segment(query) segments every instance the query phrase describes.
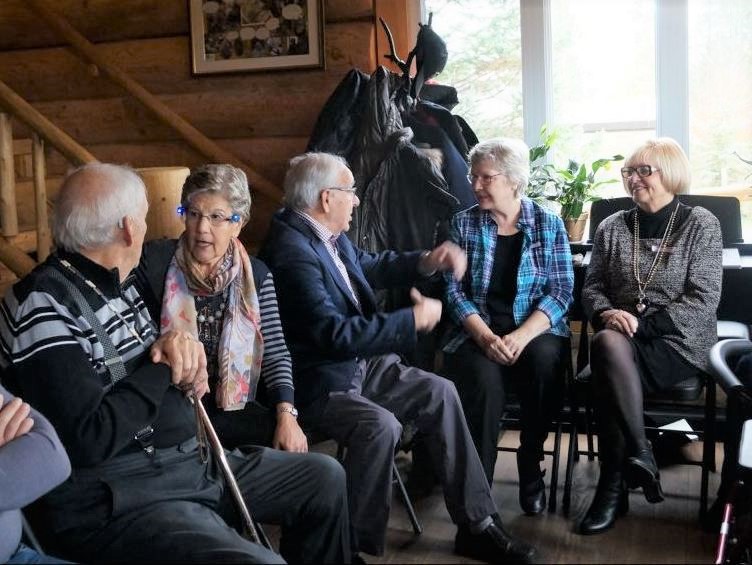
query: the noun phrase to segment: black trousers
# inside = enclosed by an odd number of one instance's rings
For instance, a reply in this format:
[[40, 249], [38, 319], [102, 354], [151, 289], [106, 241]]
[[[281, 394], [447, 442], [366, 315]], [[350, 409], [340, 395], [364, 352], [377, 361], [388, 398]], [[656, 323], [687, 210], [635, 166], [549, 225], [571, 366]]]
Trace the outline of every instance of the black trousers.
[[214, 462], [202, 463], [198, 456], [195, 439], [173, 448], [158, 449], [154, 461], [141, 452], [120, 456], [92, 469], [76, 469], [69, 481], [48, 496], [47, 511], [63, 556], [81, 562], [284, 563], [283, 559], [297, 563], [348, 563], [351, 555], [344, 469], [335, 459], [321, 454], [298, 454], [263, 448], [252, 448], [246, 454], [228, 453], [227, 457], [250, 510], [257, 521], [281, 525], [280, 556], [243, 538], [237, 531], [242, 527], [238, 512]]
[[510, 366], [501, 365], [489, 359], [472, 339], [468, 339], [453, 353], [445, 356], [445, 375], [454, 381], [460, 396], [468, 425], [489, 482], [492, 483], [497, 454], [498, 435], [500, 430], [500, 419], [506, 404], [506, 389], [510, 384], [518, 395], [521, 409], [520, 424], [520, 451], [531, 457], [541, 457], [544, 443], [553, 417], [560, 404], [563, 388], [563, 378], [568, 342], [566, 338], [547, 333], [538, 336], [529, 342], [514, 365]]

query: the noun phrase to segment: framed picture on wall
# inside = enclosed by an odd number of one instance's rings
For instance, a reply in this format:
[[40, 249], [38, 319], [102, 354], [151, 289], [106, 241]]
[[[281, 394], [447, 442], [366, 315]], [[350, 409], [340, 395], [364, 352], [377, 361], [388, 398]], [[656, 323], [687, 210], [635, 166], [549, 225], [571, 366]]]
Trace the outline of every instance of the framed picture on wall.
[[189, 0], [191, 32], [192, 70], [194, 74], [202, 74], [320, 67], [324, 67], [324, 33], [323, 0]]

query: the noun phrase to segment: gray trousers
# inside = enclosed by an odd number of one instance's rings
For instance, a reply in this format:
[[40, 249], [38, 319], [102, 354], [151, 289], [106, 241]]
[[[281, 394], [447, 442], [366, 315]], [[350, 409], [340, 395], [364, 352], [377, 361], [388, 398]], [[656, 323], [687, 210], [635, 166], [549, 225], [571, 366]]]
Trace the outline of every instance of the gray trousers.
[[459, 524], [480, 521], [496, 512], [486, 477], [467, 425], [456, 389], [451, 381], [417, 368], [405, 366], [397, 355], [390, 354], [362, 361], [352, 390], [330, 394], [322, 409], [313, 407], [302, 415], [306, 427], [335, 440], [347, 448], [344, 465], [346, 471], [354, 549], [376, 555], [383, 553], [392, 492], [392, 463], [404, 424], [414, 426], [424, 438], [436, 474], [443, 487], [447, 508], [453, 521]]
[[[158, 449], [155, 462], [141, 452], [122, 456], [90, 471], [75, 470], [73, 483], [53, 497], [53, 521], [66, 521], [74, 527], [65, 528], [58, 537], [65, 555], [82, 562], [185, 562], [284, 563], [281, 556], [247, 540], [237, 533], [242, 522], [216, 465], [199, 462], [194, 439], [177, 448]], [[351, 555], [344, 472], [340, 464], [331, 457], [319, 454], [297, 454], [255, 447], [245, 454], [233, 451], [228, 458], [250, 510], [257, 521], [282, 525], [280, 554], [290, 562], [334, 563], [349, 562]]]

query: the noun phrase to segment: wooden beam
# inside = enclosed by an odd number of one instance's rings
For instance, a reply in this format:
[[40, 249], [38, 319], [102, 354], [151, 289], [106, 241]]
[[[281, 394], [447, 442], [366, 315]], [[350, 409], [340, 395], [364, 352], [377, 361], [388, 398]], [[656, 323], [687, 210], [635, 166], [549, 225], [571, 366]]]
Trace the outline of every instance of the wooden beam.
[[18, 220], [15, 195], [15, 181], [12, 128], [10, 115], [6, 113], [0, 113], [0, 222], [2, 226], [2, 235], [7, 236], [13, 236], [18, 234]]
[[25, 276], [33, 270], [37, 263], [19, 248], [2, 238], [0, 241], [0, 262], [4, 264], [20, 278]]
[[32, 139], [32, 161], [34, 188], [35, 199], [34, 197], [36, 216], [37, 246], [37, 260], [41, 262], [45, 260], [50, 252], [52, 241], [47, 210], [46, 172], [44, 150], [44, 141], [39, 135], [35, 133]]
[[19, 120], [33, 130], [37, 132], [74, 164], [80, 165], [89, 162], [96, 161], [95, 157], [81, 146], [62, 130], [58, 128], [27, 102], [0, 80], [0, 106], [4, 107]]
[[87, 61], [97, 66], [100, 71], [124, 89], [159, 118], [163, 122], [179, 132], [184, 139], [213, 162], [228, 163], [245, 170], [249, 180], [258, 191], [272, 198], [281, 199], [281, 189], [254, 171], [245, 163], [234, 155], [224, 150], [175, 112], [166, 104], [146, 90], [143, 86], [113, 64], [97, 50], [95, 46], [79, 33], [63, 18], [51, 11], [44, 0], [26, 0], [27, 5], [31, 8], [62, 37]]

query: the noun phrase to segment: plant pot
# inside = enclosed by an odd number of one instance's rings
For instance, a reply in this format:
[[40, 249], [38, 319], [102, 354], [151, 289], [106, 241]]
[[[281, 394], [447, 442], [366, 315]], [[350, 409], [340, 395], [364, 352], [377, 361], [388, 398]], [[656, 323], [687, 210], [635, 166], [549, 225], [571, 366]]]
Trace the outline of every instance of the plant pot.
[[578, 218], [568, 218], [564, 219], [565, 226], [570, 242], [581, 242], [584, 238], [585, 228], [589, 213], [584, 211]]

